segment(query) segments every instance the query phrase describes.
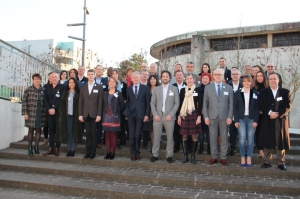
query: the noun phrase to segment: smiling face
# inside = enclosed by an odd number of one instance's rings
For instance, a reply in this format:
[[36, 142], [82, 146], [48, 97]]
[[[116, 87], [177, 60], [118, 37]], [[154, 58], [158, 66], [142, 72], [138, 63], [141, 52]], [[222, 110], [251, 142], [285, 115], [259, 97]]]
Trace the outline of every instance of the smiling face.
[[277, 75], [276, 74], [272, 74], [270, 75], [269, 76], [269, 84], [272, 89], [277, 89], [278, 87], [279, 79]]
[[75, 89], [75, 83], [73, 79], [70, 79], [68, 83], [68, 85], [70, 89], [71, 90]]
[[262, 73], [263, 72], [257, 72], [256, 75], [256, 79], [258, 83], [263, 83], [264, 81], [264, 77]]
[[209, 69], [210, 68], [206, 65], [204, 65], [202, 66], [202, 70], [204, 73], [208, 73]]
[[186, 78], [186, 82], [189, 88], [190, 87], [193, 85], [194, 81], [193, 76], [191, 75], [187, 75]]
[[156, 86], [157, 81], [156, 78], [152, 77], [151, 76], [150, 83], [151, 86]]
[[117, 82], [114, 80], [116, 79], [110, 78], [108, 84], [110, 89], [111, 88], [115, 88], [117, 86]]
[[161, 80], [163, 84], [168, 84], [170, 80], [170, 77], [168, 73], [167, 72], [163, 72], [162, 75]]
[[226, 60], [224, 59], [220, 59], [219, 62], [220, 68], [225, 69], [226, 65]]

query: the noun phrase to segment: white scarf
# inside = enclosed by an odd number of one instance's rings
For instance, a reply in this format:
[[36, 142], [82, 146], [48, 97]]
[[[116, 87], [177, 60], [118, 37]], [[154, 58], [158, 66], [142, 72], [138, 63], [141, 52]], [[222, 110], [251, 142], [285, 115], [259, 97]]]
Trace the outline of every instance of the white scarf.
[[180, 115], [184, 120], [184, 117], [188, 114], [192, 114], [192, 113], [195, 109], [193, 97], [193, 93], [195, 88], [197, 87], [193, 84], [191, 90], [188, 90], [188, 87], [185, 87], [185, 95], [184, 100], [180, 111]]

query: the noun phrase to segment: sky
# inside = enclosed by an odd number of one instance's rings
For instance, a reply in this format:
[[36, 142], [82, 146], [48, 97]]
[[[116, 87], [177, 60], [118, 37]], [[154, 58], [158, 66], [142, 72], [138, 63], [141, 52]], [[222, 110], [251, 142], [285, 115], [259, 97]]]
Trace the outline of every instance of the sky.
[[[300, 4], [300, 0], [206, 0], [208, 1], [200, 0], [86, 0], [87, 7], [90, 14], [86, 17], [86, 48], [90, 48], [98, 53], [98, 57], [103, 60], [105, 65], [115, 67], [117, 63], [127, 58], [132, 54], [141, 52], [141, 49], [147, 51], [147, 60], [149, 64], [156, 61], [149, 53], [151, 46], [155, 43], [168, 37], [193, 31], [206, 30], [279, 23], [300, 21], [300, 15], [299, 10]], [[83, 32], [82, 26], [74, 27], [67, 27], [67, 24], [83, 22], [83, 12], [84, 0], [0, 0], [0, 39], [7, 41], [13, 41], [47, 39], [53, 39], [56, 41], [73, 41], [77, 42], [81, 45], [80, 41], [69, 39], [68, 36], [73, 36], [82, 38]]]

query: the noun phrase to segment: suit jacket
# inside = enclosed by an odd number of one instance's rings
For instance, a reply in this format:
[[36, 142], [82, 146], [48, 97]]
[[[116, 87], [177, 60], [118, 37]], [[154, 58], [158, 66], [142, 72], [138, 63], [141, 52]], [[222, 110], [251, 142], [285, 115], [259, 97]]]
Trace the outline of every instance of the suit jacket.
[[[275, 73], [279, 76], [279, 81], [278, 86], [282, 88], [282, 78], [280, 74], [279, 73]], [[268, 75], [267, 71], [265, 71], [266, 77], [269, 78]]]
[[208, 84], [205, 88], [204, 92], [203, 105], [203, 112], [204, 118], [215, 119], [218, 117], [222, 120], [226, 120], [228, 118], [232, 119], [233, 113], [233, 92], [232, 87], [224, 83], [222, 83], [222, 85], [220, 97], [218, 97], [215, 87], [215, 83], [214, 82], [210, 84]]
[[[169, 84], [165, 101], [165, 113], [166, 115], [170, 115], [172, 117], [172, 121], [176, 119], [176, 113], [179, 107], [179, 93], [177, 88]], [[152, 95], [151, 102], [151, 110], [154, 118], [157, 116], [162, 117], [163, 113], [162, 114], [163, 100], [163, 86], [161, 85], [159, 86], [154, 88]]]
[[227, 84], [231, 79], [232, 81], [231, 74], [231, 70], [226, 67], [224, 71], [224, 79]]
[[[234, 100], [233, 104], [234, 104], [233, 110], [234, 114], [234, 118], [236, 122], [239, 122], [239, 119], [244, 119], [245, 114], [245, 105], [244, 92], [241, 91], [243, 90], [237, 90], [234, 96]], [[258, 97], [258, 92], [254, 90], [250, 89], [249, 102], [249, 118], [254, 120], [252, 121], [258, 123], [259, 117]]]
[[[102, 77], [101, 80], [100, 84], [103, 88], [103, 90], [104, 92], [108, 90], [108, 84], [107, 86], [108, 82], [108, 77]], [[95, 79], [95, 83], [98, 83], [96, 81], [96, 77]]]
[[89, 116], [92, 118], [96, 118], [97, 116], [101, 116], [102, 114], [103, 94], [103, 87], [95, 83], [92, 89], [91, 94], [89, 94], [88, 85], [88, 83], [87, 83], [83, 85], [80, 91], [79, 104], [79, 116], [83, 116], [83, 118], [87, 118]]
[[[279, 135], [279, 142], [277, 146], [279, 150], [286, 149], [286, 150], [290, 148], [290, 143], [288, 125], [288, 114], [291, 108], [291, 95], [289, 90], [279, 87], [275, 99], [272, 92], [270, 87], [263, 89], [259, 92], [259, 109], [264, 113], [260, 115], [261, 117], [261, 124], [259, 136], [259, 146], [269, 149], [275, 149], [276, 143], [275, 131], [278, 130], [280, 131]], [[275, 119], [270, 119], [269, 112], [270, 110], [275, 112], [279, 112], [279, 118]], [[277, 125], [275, 120], [279, 120], [279, 123]]]
[[130, 118], [131, 117], [133, 112], [136, 111], [136, 117], [139, 119], [144, 119], [145, 115], [149, 117], [150, 111], [150, 90], [148, 86], [140, 84], [139, 87], [139, 89], [137, 99], [135, 97], [132, 86], [128, 88], [127, 88], [126, 92], [127, 94], [127, 98], [126, 107], [123, 113], [127, 118]]
[[[201, 85], [200, 78], [198, 74], [192, 73], [193, 78], [194, 80], [194, 84], [197, 86], [195, 87], [199, 87]], [[187, 74], [184, 74], [184, 76], [185, 78]]]
[[79, 79], [77, 75], [76, 77], [77, 81], [81, 82], [82, 84], [82, 85], [87, 83], [88, 82], [88, 78], [84, 76], [83, 77], [81, 81]]

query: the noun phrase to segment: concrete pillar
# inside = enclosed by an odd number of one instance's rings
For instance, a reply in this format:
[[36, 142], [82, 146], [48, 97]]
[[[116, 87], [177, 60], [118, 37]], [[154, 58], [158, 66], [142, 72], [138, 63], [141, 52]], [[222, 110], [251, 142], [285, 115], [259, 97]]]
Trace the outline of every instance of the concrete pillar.
[[205, 59], [205, 37], [204, 37], [200, 35], [194, 35], [192, 36], [191, 45], [191, 58], [192, 60], [195, 64], [195, 72], [200, 70], [201, 66]]
[[273, 34], [269, 33], [267, 36], [267, 41], [268, 45], [267, 43], [269, 49], [270, 48], [273, 46]]

